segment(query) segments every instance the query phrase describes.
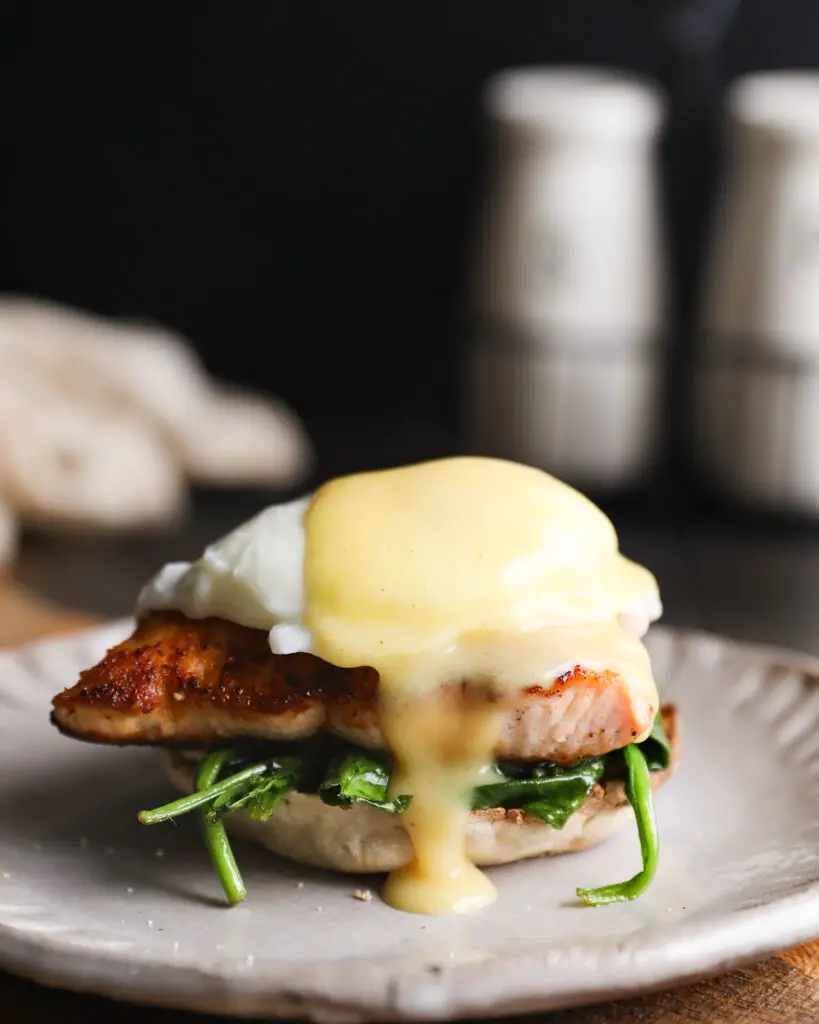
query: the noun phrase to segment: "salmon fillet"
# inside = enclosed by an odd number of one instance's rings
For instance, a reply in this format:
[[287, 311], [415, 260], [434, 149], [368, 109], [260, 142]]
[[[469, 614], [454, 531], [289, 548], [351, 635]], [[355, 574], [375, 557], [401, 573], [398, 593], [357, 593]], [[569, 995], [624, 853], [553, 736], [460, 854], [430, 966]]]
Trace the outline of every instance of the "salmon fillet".
[[[366, 747], [385, 746], [378, 721], [378, 674], [373, 668], [339, 669], [308, 653], [278, 655], [271, 653], [266, 632], [215, 618], [191, 620], [178, 613], [162, 612], [145, 617], [130, 638], [110, 650], [98, 664], [82, 673], [77, 684], [54, 697], [52, 720], [62, 732], [87, 741], [116, 744], [166, 744], [207, 745], [239, 739], [299, 740], [326, 729]], [[577, 666], [560, 677], [552, 688], [525, 688], [504, 717], [495, 757], [524, 760], [547, 760], [567, 765], [623, 747], [649, 728], [657, 708], [633, 693], [616, 673], [593, 671]]]

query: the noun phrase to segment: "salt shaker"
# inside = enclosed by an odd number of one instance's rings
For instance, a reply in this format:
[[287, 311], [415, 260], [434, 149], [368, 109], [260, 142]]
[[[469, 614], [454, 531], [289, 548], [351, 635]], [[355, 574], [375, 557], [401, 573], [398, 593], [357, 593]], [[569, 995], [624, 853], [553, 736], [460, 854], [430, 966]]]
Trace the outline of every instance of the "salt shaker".
[[605, 70], [523, 68], [504, 72], [489, 82], [484, 98], [494, 143], [494, 178], [486, 199], [469, 302], [469, 331], [462, 362], [462, 408], [466, 435], [472, 449], [537, 465], [581, 486], [618, 489], [641, 482], [657, 454], [661, 340], [665, 315], [665, 283], [653, 151], [663, 110], [656, 89], [646, 82]]
[[805, 513], [819, 513], [819, 73], [773, 72], [750, 75], [736, 82], [727, 99], [732, 156], [731, 167], [716, 226], [707, 274], [699, 351], [694, 378], [691, 441], [693, 459], [714, 487], [734, 498], [762, 508]]

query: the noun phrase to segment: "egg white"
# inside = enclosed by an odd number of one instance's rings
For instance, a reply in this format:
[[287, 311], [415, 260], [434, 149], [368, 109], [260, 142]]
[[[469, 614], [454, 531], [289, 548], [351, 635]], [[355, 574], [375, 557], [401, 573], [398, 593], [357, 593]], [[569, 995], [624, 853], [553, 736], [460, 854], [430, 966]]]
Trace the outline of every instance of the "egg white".
[[[136, 603], [138, 616], [153, 610], [175, 610], [192, 619], [219, 617], [248, 627], [268, 630], [271, 652], [281, 654], [313, 651], [313, 637], [305, 622], [304, 560], [306, 541], [304, 520], [312, 494], [291, 502], [270, 506], [209, 546], [197, 561], [166, 564], [143, 588]], [[621, 609], [618, 621], [639, 638], [662, 613], [660, 597], [654, 588]]]

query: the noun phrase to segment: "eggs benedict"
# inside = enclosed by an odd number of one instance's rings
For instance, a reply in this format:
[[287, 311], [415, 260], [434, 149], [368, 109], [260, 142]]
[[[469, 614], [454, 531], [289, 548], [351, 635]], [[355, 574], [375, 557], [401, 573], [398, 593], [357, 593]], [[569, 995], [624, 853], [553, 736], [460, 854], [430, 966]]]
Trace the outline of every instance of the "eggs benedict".
[[225, 824], [287, 857], [334, 870], [390, 872], [383, 897], [399, 909], [423, 913], [467, 912], [492, 902], [494, 887], [478, 866], [583, 848], [610, 836], [633, 807], [640, 834], [644, 868], [626, 882], [578, 893], [591, 904], [631, 898], [643, 890], [655, 872], [658, 846], [651, 795], [674, 768], [679, 727], [673, 707], [661, 708], [642, 635], [662, 611], [654, 576], [619, 553], [614, 527], [584, 496], [540, 470], [500, 460], [462, 457], [339, 478], [299, 501], [269, 508], [208, 548], [197, 562], [168, 564], [144, 589], [137, 604], [137, 631], [54, 700], [53, 721], [66, 734], [99, 742], [166, 745], [171, 780], [188, 795], [139, 816], [148, 825], [195, 810], [230, 902], [244, 898], [244, 887], [225, 832]]

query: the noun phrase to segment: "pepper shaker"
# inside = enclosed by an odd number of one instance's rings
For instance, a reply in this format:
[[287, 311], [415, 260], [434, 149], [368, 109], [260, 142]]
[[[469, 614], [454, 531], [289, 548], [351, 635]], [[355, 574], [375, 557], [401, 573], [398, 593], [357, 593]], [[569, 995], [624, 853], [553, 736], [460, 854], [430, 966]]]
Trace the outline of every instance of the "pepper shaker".
[[747, 76], [735, 83], [728, 96], [729, 137], [732, 144], [731, 166], [716, 227], [708, 269], [693, 392], [692, 459], [715, 489], [744, 503], [774, 510], [819, 513], [819, 72], [769, 72]]
[[493, 181], [484, 208], [469, 303], [469, 333], [462, 364], [462, 412], [469, 445], [480, 452], [538, 465], [580, 486], [615, 490], [641, 482], [657, 456], [661, 365], [660, 352], [665, 316], [665, 278], [654, 164], [654, 143], [663, 112], [656, 87], [627, 75], [602, 70], [524, 68], [504, 72], [489, 82], [484, 98], [494, 145]]

